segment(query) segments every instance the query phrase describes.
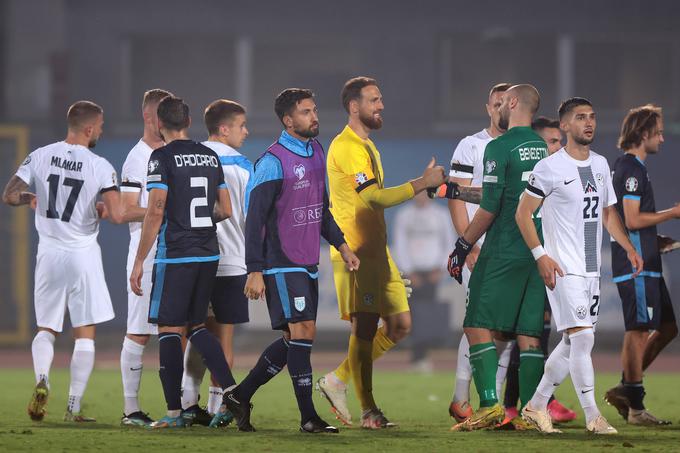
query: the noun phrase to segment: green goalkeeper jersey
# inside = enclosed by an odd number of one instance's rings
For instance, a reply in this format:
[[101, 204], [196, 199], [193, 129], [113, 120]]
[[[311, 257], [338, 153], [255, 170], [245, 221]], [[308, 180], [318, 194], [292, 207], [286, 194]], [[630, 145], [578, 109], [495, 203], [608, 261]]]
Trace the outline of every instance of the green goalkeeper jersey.
[[[483, 192], [480, 207], [496, 216], [486, 235], [479, 258], [527, 259], [532, 260], [532, 256], [522, 237], [515, 220], [515, 215], [519, 200], [523, 193], [535, 164], [547, 155], [547, 146], [543, 139], [529, 127], [514, 127], [487, 144], [484, 155]], [[541, 222], [537, 212], [533, 218], [542, 243]]]

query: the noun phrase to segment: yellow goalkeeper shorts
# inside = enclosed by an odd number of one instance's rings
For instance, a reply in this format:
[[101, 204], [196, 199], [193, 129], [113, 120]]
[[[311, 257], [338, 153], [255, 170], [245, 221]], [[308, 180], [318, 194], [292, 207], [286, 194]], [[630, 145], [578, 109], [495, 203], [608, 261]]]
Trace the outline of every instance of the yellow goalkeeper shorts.
[[335, 286], [338, 302], [338, 306], [341, 319], [350, 320], [350, 313], [376, 313], [383, 317], [409, 311], [409, 307], [405, 287], [399, 270], [387, 251], [387, 259], [373, 259], [361, 258], [360, 270], [352, 272], [348, 271], [339, 256], [332, 260]]

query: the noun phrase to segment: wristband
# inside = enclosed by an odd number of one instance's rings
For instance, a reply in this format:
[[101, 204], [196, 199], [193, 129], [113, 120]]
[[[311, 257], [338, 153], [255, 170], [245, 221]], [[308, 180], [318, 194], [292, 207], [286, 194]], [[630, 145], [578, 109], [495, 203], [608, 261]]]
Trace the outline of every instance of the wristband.
[[537, 260], [543, 256], [547, 254], [546, 253], [542, 245], [540, 245], [530, 250], [535, 260]]

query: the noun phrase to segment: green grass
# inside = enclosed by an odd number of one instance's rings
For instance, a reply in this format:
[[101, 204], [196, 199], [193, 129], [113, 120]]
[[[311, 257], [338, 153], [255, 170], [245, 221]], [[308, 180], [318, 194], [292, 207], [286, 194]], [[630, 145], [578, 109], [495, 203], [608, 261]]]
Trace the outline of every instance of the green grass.
[[[339, 435], [304, 435], [297, 432], [298, 414], [289, 378], [285, 371], [262, 389], [254, 398], [255, 407], [252, 420], [258, 431], [254, 433], [239, 433], [234, 428], [212, 429], [201, 427], [150, 432], [144, 429], [119, 427], [122, 403], [120, 377], [116, 370], [95, 370], [85, 396], [84, 413], [98, 418], [97, 424], [75, 425], [61, 421], [66, 403], [68, 384], [68, 370], [55, 370], [51, 377], [52, 393], [46, 419], [40, 423], [31, 422], [26, 413], [26, 406], [32, 390], [33, 375], [31, 370], [2, 369], [0, 373], [0, 388], [5, 389], [0, 408], [0, 451], [126, 451], [143, 449], [147, 452], [183, 449], [251, 451], [358, 451], [385, 452], [402, 451], [421, 452], [458, 450], [463, 452], [516, 451], [528, 452], [594, 450], [608, 452], [633, 448], [637, 451], [677, 451], [680, 447], [680, 393], [678, 387], [679, 375], [655, 374], [646, 378], [648, 396], [646, 402], [658, 416], [672, 420], [673, 426], [655, 429], [647, 429], [626, 426], [612, 408], [601, 404], [604, 415], [620, 430], [620, 435], [604, 438], [594, 438], [585, 434], [582, 416], [571, 424], [562, 426], [565, 432], [562, 436], [545, 437], [537, 433], [495, 432], [451, 433], [449, 429], [452, 423], [446, 413], [453, 379], [452, 374], [440, 373], [429, 376], [400, 372], [375, 372], [376, 397], [389, 418], [399, 423], [400, 427], [394, 430], [368, 432], [357, 428], [341, 430]], [[141, 397], [143, 408], [155, 418], [164, 415], [164, 404], [157, 373], [148, 370], [144, 376]], [[571, 385], [567, 380], [558, 391], [557, 397], [572, 408], [579, 407]], [[597, 388], [600, 395], [609, 386], [617, 382], [617, 375], [598, 375]], [[314, 395], [318, 410], [328, 421], [332, 420], [326, 402]], [[359, 410], [351, 396], [353, 416], [358, 419]]]

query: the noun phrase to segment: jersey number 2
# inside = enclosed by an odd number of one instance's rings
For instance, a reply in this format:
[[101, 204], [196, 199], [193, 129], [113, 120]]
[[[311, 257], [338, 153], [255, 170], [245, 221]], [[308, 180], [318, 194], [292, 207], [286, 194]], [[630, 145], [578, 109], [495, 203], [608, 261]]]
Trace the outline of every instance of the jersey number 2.
[[196, 208], [205, 206], [206, 208], [208, 205], [207, 193], [208, 185], [208, 178], [204, 177], [190, 177], [190, 183], [191, 187], [203, 188], [203, 196], [199, 196], [192, 199], [190, 205], [190, 223], [192, 228], [211, 227], [214, 225], [211, 217], [196, 216]]
[[[83, 180], [65, 177], [62, 185], [71, 187], [71, 191], [65, 205], [64, 210], [61, 216], [61, 220], [65, 222], [69, 222], [78, 197], [84, 183]], [[48, 205], [46, 216], [49, 218], [55, 219], [59, 218], [59, 213], [57, 212], [56, 205], [57, 192], [59, 187], [60, 176], [56, 174], [50, 174], [47, 179], [49, 184]]]

